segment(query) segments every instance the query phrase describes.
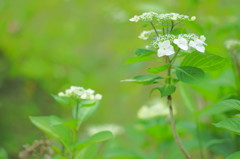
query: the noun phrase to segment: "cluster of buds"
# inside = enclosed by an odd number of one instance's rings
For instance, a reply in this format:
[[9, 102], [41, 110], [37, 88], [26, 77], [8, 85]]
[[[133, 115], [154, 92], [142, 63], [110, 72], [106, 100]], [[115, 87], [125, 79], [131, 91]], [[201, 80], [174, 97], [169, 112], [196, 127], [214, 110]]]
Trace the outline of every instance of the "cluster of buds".
[[74, 98], [72, 99], [79, 100], [100, 100], [102, 99], [102, 95], [100, 94], [95, 94], [94, 95], [95, 91], [91, 89], [85, 89], [82, 87], [72, 86], [68, 89], [64, 91], [66, 92], [62, 92], [58, 93], [58, 96], [63, 97]]
[[160, 13], [152, 12], [147, 12], [140, 15], [137, 15], [130, 19], [130, 21], [135, 22], [141, 21], [150, 22], [155, 20], [159, 22], [177, 21], [192, 21], [196, 20], [196, 17], [195, 16], [189, 17], [189, 16], [176, 13], [158, 14]]

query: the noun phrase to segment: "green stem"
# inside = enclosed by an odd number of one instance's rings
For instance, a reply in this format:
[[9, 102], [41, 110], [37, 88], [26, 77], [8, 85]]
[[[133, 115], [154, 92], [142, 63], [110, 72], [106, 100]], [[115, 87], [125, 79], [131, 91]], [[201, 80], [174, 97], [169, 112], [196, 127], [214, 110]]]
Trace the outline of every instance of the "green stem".
[[152, 21], [150, 23], [154, 30], [157, 36], [158, 38], [159, 36], [159, 32], [158, 34], [157, 30], [154, 25]]
[[[173, 96], [169, 95], [167, 97], [169, 109], [170, 121], [172, 131], [174, 139], [177, 145], [181, 151], [184, 155], [186, 159], [191, 159], [191, 157], [189, 153], [186, 149], [182, 143], [180, 138], [176, 129], [175, 118], [174, 120], [173, 110], [172, 101], [172, 97]], [[168, 62], [170, 65], [170, 67], [168, 69], [168, 74], [169, 80], [166, 82], [169, 84], [171, 84], [171, 70], [172, 64], [169, 58]]]
[[75, 157], [75, 152], [77, 141], [77, 133], [79, 128], [78, 125], [78, 116], [79, 108], [80, 104], [79, 101], [77, 101], [76, 106], [76, 110], [75, 114], [76, 122], [77, 124], [75, 129], [73, 130], [74, 132], [73, 131], [74, 135], [73, 133], [74, 138], [73, 141], [74, 139], [73, 143], [74, 141], [73, 145], [74, 143], [72, 155], [72, 159], [76, 158]]
[[239, 83], [240, 79], [240, 65], [236, 50], [232, 50], [231, 52], [232, 62], [232, 66], [234, 73], [236, 86], [237, 88], [237, 92], [239, 96], [240, 94], [240, 81]]

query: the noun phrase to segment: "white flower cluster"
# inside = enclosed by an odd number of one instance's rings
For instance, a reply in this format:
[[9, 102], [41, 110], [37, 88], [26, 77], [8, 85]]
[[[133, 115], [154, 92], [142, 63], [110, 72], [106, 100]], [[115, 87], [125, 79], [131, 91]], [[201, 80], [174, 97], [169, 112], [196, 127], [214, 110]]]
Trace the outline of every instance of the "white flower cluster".
[[[145, 40], [149, 39], [150, 36], [154, 33], [155, 33], [155, 30], [151, 30], [147, 31], [146, 30], [142, 31], [142, 33], [137, 37], [140, 39]], [[157, 32], [161, 32], [162, 31], [158, 29]]]
[[102, 131], [108, 131], [113, 132], [111, 133], [115, 136], [118, 135], [122, 135], [120, 134], [124, 133], [124, 131], [123, 127], [120, 126], [115, 124], [106, 124], [102, 125], [97, 125], [88, 127], [87, 130], [88, 135], [90, 135], [90, 136]]
[[149, 119], [150, 119], [161, 116], [167, 116], [169, 113], [169, 109], [167, 107], [166, 103], [163, 103], [165, 102], [159, 100], [155, 100], [154, 103], [153, 101], [151, 106], [149, 106], [145, 105], [140, 108], [140, 110], [139, 110], [137, 115], [139, 119], [144, 119], [142, 120]]
[[68, 89], [64, 91], [66, 92], [62, 92], [58, 93], [58, 96], [63, 97], [68, 97], [78, 100], [100, 100], [102, 99], [102, 95], [100, 94], [94, 94], [95, 91], [91, 89], [85, 89], [82, 87], [72, 86]]
[[173, 21], [192, 21], [196, 20], [196, 17], [195, 16], [189, 17], [189, 16], [176, 13], [171, 13], [161, 14], [154, 12], [147, 12], [140, 15], [137, 15], [130, 19], [129, 20], [133, 22], [144, 21], [151, 21], [156, 20], [160, 22]]
[[240, 40], [232, 39], [231, 40], [227, 40], [225, 43], [225, 47], [229, 50], [236, 49], [234, 48], [240, 47]]
[[175, 52], [174, 48], [172, 44], [178, 45], [177, 46], [181, 49], [187, 51], [192, 48], [193, 48], [200, 52], [204, 53], [205, 51], [205, 46], [203, 45], [207, 45], [205, 42], [206, 39], [204, 35], [198, 36], [194, 34], [181, 34], [177, 35], [167, 34], [168, 35], [163, 35], [158, 38], [154, 43], [153, 45], [158, 48], [158, 56], [160, 57], [165, 56], [169, 56], [175, 53]]

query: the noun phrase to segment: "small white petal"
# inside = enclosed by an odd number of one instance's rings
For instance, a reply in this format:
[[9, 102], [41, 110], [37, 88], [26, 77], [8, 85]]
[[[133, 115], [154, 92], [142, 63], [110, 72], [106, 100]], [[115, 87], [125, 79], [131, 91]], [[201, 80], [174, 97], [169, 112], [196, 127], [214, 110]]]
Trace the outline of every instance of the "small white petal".
[[185, 38], [181, 37], [177, 38], [179, 39], [174, 39], [173, 43], [174, 43], [180, 48], [183, 50], [188, 50], [188, 42]]
[[192, 16], [190, 20], [193, 21], [197, 20], [196, 19], [196, 16]]
[[102, 99], [102, 95], [100, 94], [96, 94], [95, 97], [96, 100], [101, 100]]

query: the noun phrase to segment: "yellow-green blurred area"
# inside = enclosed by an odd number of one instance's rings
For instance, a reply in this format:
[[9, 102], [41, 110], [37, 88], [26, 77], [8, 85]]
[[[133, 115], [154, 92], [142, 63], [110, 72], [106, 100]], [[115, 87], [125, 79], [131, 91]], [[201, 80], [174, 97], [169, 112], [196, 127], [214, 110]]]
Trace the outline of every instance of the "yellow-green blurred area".
[[[81, 86], [95, 90], [104, 96], [100, 107], [93, 117], [88, 120], [85, 125], [96, 123], [116, 123], [122, 125], [132, 123], [136, 120], [137, 110], [149, 100], [149, 87], [134, 84], [122, 83], [119, 80], [143, 73], [144, 64], [137, 64], [125, 65], [126, 58], [133, 57], [135, 48], [144, 48], [147, 43], [137, 38], [143, 29], [142, 24], [132, 23], [127, 20], [135, 15], [147, 11], [153, 11], [165, 13], [174, 12], [197, 17], [197, 21], [187, 25], [189, 32], [206, 35], [207, 51], [225, 57], [230, 57], [229, 52], [225, 49], [224, 42], [228, 39], [240, 38], [240, 0], [234, 0], [120, 0], [0, 0], [0, 119], [0, 146], [7, 150], [11, 158], [16, 158], [23, 145], [41, 137], [41, 133], [29, 122], [29, 115], [35, 116], [55, 114], [65, 118], [71, 113], [69, 108], [57, 104], [50, 94], [56, 94], [72, 85]], [[210, 103], [221, 95], [226, 95], [232, 90], [223, 89], [222, 94], [216, 94], [217, 87], [216, 83], [234, 85], [231, 70], [225, 68], [212, 76], [221, 77], [216, 81], [208, 84], [214, 87], [203, 93]], [[175, 99], [181, 104], [181, 97], [177, 90]], [[199, 88], [200, 93], [205, 91]], [[187, 109], [183, 105], [181, 109]]]

